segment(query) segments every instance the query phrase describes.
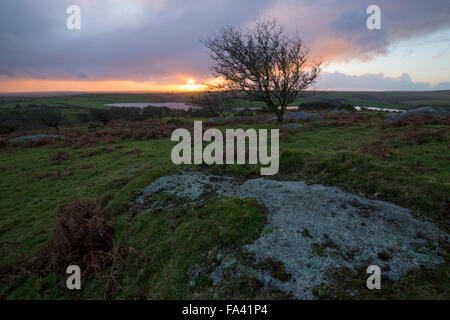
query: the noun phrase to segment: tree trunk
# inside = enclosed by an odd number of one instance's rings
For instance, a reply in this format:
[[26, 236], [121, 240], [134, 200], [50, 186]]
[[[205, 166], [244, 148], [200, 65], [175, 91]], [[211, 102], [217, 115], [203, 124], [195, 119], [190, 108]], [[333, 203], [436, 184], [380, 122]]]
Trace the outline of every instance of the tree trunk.
[[283, 118], [284, 112], [286, 107], [284, 106], [280, 106], [280, 109], [276, 108], [277, 122], [278, 123], [283, 123]]
[[282, 110], [277, 110], [276, 113], [277, 119], [277, 123], [280, 123], [280, 125], [283, 121], [283, 114]]
[[269, 108], [269, 110], [271, 110], [275, 112], [277, 119], [277, 123], [282, 123], [283, 121], [283, 115], [284, 111], [283, 108], [279, 109], [278, 110], [278, 106], [275, 105], [271, 102], [266, 102]]

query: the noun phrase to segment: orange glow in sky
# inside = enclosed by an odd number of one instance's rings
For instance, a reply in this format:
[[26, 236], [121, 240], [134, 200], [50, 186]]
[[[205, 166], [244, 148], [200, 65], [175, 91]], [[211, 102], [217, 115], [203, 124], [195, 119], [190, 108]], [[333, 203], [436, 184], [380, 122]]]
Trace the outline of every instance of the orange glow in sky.
[[161, 84], [154, 82], [144, 82], [120, 80], [86, 81], [57, 80], [37, 79], [24, 79], [5, 77], [0, 77], [0, 92], [6, 93], [21, 92], [34, 92], [57, 91], [103, 91], [107, 92], [122, 91], [143, 91], [168, 92], [203, 91], [207, 86], [203, 84], [197, 84], [193, 78], [188, 78], [185, 84]]
[[188, 91], [200, 91], [205, 89], [207, 87], [204, 85], [200, 84], [196, 84], [196, 81], [193, 79], [189, 79], [186, 85], [183, 85], [183, 88]]

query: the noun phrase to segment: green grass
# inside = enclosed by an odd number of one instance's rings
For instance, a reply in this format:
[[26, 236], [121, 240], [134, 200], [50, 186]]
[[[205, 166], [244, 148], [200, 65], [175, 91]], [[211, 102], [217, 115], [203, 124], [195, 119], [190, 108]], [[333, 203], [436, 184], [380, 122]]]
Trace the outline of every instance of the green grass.
[[[448, 219], [445, 214], [450, 193], [450, 164], [448, 160], [450, 153], [443, 145], [448, 142], [449, 132], [447, 126], [447, 138], [443, 141], [432, 138], [426, 143], [415, 145], [408, 144], [400, 138], [407, 128], [380, 129], [381, 121], [375, 117], [369, 123], [364, 123], [347, 128], [329, 128], [324, 121], [318, 121], [311, 127], [290, 131], [289, 139], [280, 144], [280, 173], [277, 179], [305, 180], [309, 183], [314, 183], [340, 187], [344, 190], [371, 198], [388, 201], [413, 209], [414, 214], [426, 219], [430, 219], [445, 228], [449, 228]], [[244, 177], [259, 175], [259, 167], [246, 165], [244, 166], [213, 166], [214, 173], [231, 174]], [[389, 149], [387, 157], [358, 152], [358, 145], [380, 142]], [[437, 130], [446, 128], [442, 125], [424, 126], [424, 128]], [[382, 138], [387, 134], [396, 137], [391, 139]], [[271, 126], [253, 126], [257, 128], [267, 128]]]
[[[128, 223], [128, 227], [133, 227], [135, 231], [127, 242], [139, 250], [143, 250], [148, 258], [147, 263], [138, 267], [142, 268], [140, 277], [122, 277], [121, 285], [127, 289], [120, 292], [118, 298], [127, 298], [132, 297], [142, 290], [147, 292], [149, 298], [160, 299], [186, 299], [193, 298], [208, 286], [209, 281], [201, 278], [189, 285], [191, 281], [190, 273], [195, 266], [211, 264], [211, 252], [215, 251], [236, 249], [256, 238], [264, 225], [266, 217], [266, 213], [255, 200], [245, 199], [233, 198], [214, 198], [203, 204], [189, 207], [179, 207], [152, 214], [145, 212], [140, 213], [134, 221]], [[128, 274], [136, 274], [136, 269], [131, 267]]]
[[[262, 291], [246, 292], [252, 279], [237, 280], [231, 276], [230, 285], [214, 296], [210, 278], [199, 278], [193, 286], [189, 286], [191, 271], [197, 267], [201, 269], [213, 261], [208, 260], [211, 252], [237, 250], [258, 235], [265, 221], [265, 211], [252, 200], [212, 198], [201, 206], [187, 207], [181, 206], [152, 214], [143, 212], [134, 217], [126, 209], [140, 190], [157, 178], [183, 169], [171, 164], [170, 154], [173, 143], [166, 139], [145, 141], [126, 140], [111, 144], [101, 143], [86, 149], [56, 148], [49, 146], [0, 150], [0, 268], [25, 262], [30, 263], [42, 247], [50, 240], [58, 207], [76, 198], [87, 198], [99, 200], [112, 211], [116, 245], [124, 247], [132, 246], [146, 254], [146, 260], [132, 257], [132, 263], [113, 266], [118, 285], [107, 291], [106, 297], [133, 298], [241, 298], [248, 294], [254, 297], [276, 298], [281, 296]], [[345, 190], [371, 198], [385, 200], [413, 209], [414, 214], [431, 221], [448, 231], [448, 218], [445, 214], [450, 193], [450, 152], [448, 148], [448, 127], [441, 125], [426, 125], [425, 129], [447, 129], [446, 139], [431, 138], [417, 145], [407, 143], [401, 138], [407, 127], [381, 129], [380, 117], [374, 116], [369, 119], [349, 127], [330, 127], [327, 121], [315, 121], [289, 133], [289, 138], [281, 143], [280, 174], [274, 179], [305, 180], [309, 183], [317, 183], [338, 186]], [[28, 299], [37, 298], [103, 298], [105, 285], [111, 270], [110, 266], [100, 278], [93, 276], [83, 284], [84, 290], [80, 293], [67, 292], [64, 288], [65, 275], [51, 275], [33, 274], [17, 277], [0, 287], [0, 297]], [[433, 273], [416, 271], [406, 276], [415, 285], [409, 286], [402, 282], [390, 284], [385, 296], [374, 296], [374, 298], [392, 297], [405, 298], [424, 297], [428, 291], [432, 297], [442, 298], [448, 284], [448, 273], [439, 270]], [[216, 173], [232, 174], [244, 178], [260, 175], [258, 166], [235, 166], [191, 167]], [[328, 287], [317, 293], [319, 297], [361, 297], [361, 292], [352, 291], [359, 276], [348, 274], [346, 279], [350, 291], [334, 292]], [[359, 152], [358, 145], [379, 142], [390, 148], [387, 157]], [[50, 158], [59, 150], [69, 153], [69, 160], [58, 163]], [[80, 169], [86, 163], [95, 163], [96, 167]], [[256, 128], [274, 128], [269, 124], [256, 126]], [[130, 153], [134, 149], [144, 150], [139, 154]], [[89, 150], [97, 151], [95, 155], [88, 157]], [[125, 173], [132, 168], [137, 168], [129, 176]]]
[[[13, 258], [23, 255], [32, 256], [49, 238], [52, 232], [54, 219], [59, 206], [76, 198], [89, 198], [101, 200], [110, 193], [118, 197], [111, 203], [111, 207], [120, 206], [117, 202], [126, 201], [127, 184], [134, 185], [140, 170], [164, 171], [169, 172], [171, 167], [166, 155], [170, 153], [170, 144], [153, 141], [141, 142], [135, 142], [129, 141], [124, 148], [108, 152], [109, 145], [101, 145], [91, 148], [99, 153], [88, 158], [88, 150], [65, 150], [70, 154], [70, 159], [59, 164], [49, 158], [59, 150], [48, 147], [32, 149], [21, 149], [8, 152], [0, 152], [0, 160], [2, 171], [0, 190], [3, 196], [0, 202], [0, 229], [1, 263], [11, 262]], [[96, 168], [80, 169], [84, 163], [96, 163]], [[58, 178], [54, 176], [57, 171], [63, 174], [72, 171], [71, 175]], [[129, 152], [135, 148], [143, 150], [141, 154], [133, 154]], [[133, 168], [137, 169], [132, 175], [124, 175], [128, 170]]]
[[133, 94], [81, 94], [77, 95], [67, 95], [51, 97], [25, 98], [1, 98], [0, 103], [0, 107], [6, 107], [11, 108], [18, 104], [25, 106], [32, 104], [40, 105], [44, 104], [49, 106], [60, 107], [78, 107], [101, 108], [108, 108], [103, 105], [105, 104], [127, 102], [147, 102], [149, 96]]
[[425, 268], [411, 271], [406, 274], [400, 281], [392, 281], [383, 277], [381, 279], [381, 290], [367, 290], [366, 281], [369, 275], [362, 269], [355, 271], [345, 268], [328, 271], [329, 283], [320, 285], [313, 289], [313, 292], [317, 298], [326, 300], [333, 299], [349, 299], [365, 300], [448, 300], [450, 292], [450, 280], [449, 278], [450, 268], [448, 264], [431, 270]]
[[[211, 271], [217, 264], [214, 257], [220, 252], [237, 250], [243, 245], [256, 239], [265, 223], [267, 211], [254, 200], [234, 197], [228, 198], [213, 198], [200, 205], [188, 207], [181, 206], [156, 213], [142, 212], [135, 217], [128, 215], [117, 216], [113, 218], [116, 228], [115, 242], [123, 246], [131, 246], [145, 255], [145, 260], [134, 259], [128, 263], [117, 269], [117, 265], [110, 266], [102, 278], [91, 277], [84, 284], [84, 289], [81, 294], [64, 289], [64, 276], [55, 274], [39, 277], [33, 275], [29, 277], [17, 279], [1, 289], [8, 293], [8, 298], [34, 299], [63, 298], [67, 299], [78, 298], [92, 299], [108, 297], [113, 291], [118, 299], [148, 298], [153, 299], [181, 299], [210, 298], [218, 293], [212, 289], [212, 281], [209, 277], [200, 275], [192, 280], [191, 272], [198, 268]], [[109, 289], [105, 295], [105, 283], [109, 272], [114, 272], [115, 278], [120, 285], [121, 290], [115, 293], [115, 288]], [[236, 286], [233, 290], [233, 295], [238, 295], [240, 290], [246, 290], [246, 286]], [[267, 290], [262, 289], [257, 293], [262, 294]]]
[[[306, 92], [289, 105], [297, 106], [300, 104], [316, 102], [324, 102], [336, 104], [349, 104], [355, 106], [382, 107], [386, 107], [404, 109], [427, 105], [437, 105], [450, 107], [450, 91], [437, 91], [415, 92], [380, 92], [336, 91], [318, 91], [314, 93]], [[244, 107], [265, 107], [264, 102], [258, 102], [245, 99], [236, 99], [237, 105]]]

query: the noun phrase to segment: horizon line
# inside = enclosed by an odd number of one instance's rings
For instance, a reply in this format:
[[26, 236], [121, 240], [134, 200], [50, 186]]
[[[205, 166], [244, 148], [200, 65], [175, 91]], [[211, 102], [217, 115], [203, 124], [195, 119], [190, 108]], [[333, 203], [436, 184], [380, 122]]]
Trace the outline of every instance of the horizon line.
[[[116, 94], [114, 93], [123, 94], [194, 94], [203, 93], [207, 91], [107, 91], [109, 90], [101, 91], [66, 91], [60, 90], [58, 91], [25, 91], [21, 92], [17, 91], [9, 92], [0, 92], [0, 97], [8, 96], [13, 97], [23, 95], [47, 95], [51, 94], [66, 95], [89, 94]], [[315, 90], [304, 90], [303, 92], [361, 92], [383, 93], [387, 92], [391, 93], [400, 92], [404, 93], [411, 92], [417, 93], [424, 92], [450, 92], [450, 90], [432, 90], [434, 89], [426, 90], [371, 90], [367, 89], [355, 90], [342, 90], [332, 89], [328, 90], [324, 89], [319, 89]]]

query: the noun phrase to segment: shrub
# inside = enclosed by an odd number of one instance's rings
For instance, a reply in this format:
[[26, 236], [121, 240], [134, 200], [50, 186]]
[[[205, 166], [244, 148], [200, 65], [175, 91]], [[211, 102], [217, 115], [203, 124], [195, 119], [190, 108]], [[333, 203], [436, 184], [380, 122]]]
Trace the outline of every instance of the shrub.
[[370, 119], [370, 115], [351, 113], [351, 114], [329, 115], [325, 117], [327, 121], [324, 125], [328, 126], [329, 127], [350, 127], [358, 125], [363, 123], [367, 123]]
[[28, 141], [25, 143], [26, 147], [30, 147], [31, 148], [43, 146], [48, 145], [55, 143], [55, 139], [53, 138], [45, 138], [41, 139], [33, 140]]
[[328, 102], [308, 102], [310, 103], [305, 103], [299, 104], [299, 110], [303, 111], [307, 110], [312, 111], [327, 111], [335, 109], [344, 110], [348, 111], [349, 112], [355, 112], [355, 110], [353, 106], [345, 104], [332, 103]]
[[134, 148], [134, 149], [130, 151], [131, 153], [136, 155], [142, 153], [143, 151], [144, 150]]
[[42, 108], [42, 109], [38, 114], [39, 120], [45, 125], [57, 129], [55, 130], [59, 130], [59, 127], [63, 119], [63, 118], [60, 113], [49, 108]]
[[69, 160], [70, 156], [67, 152], [61, 151], [58, 152], [50, 156], [51, 159], [55, 161], [64, 161]]
[[149, 106], [145, 108], [144, 108], [142, 112], [142, 116], [144, 119], [149, 118], [161, 118], [169, 115], [170, 113], [170, 109], [167, 107], [159, 107]]
[[309, 154], [297, 151], [291, 151], [287, 150], [287, 151], [282, 152], [280, 158], [280, 171], [283, 173], [290, 173], [298, 171], [302, 169], [306, 162], [306, 159], [309, 158]]
[[414, 115], [410, 116], [406, 116], [399, 119], [398, 120], [383, 122], [381, 126], [384, 129], [391, 128], [395, 128], [407, 126], [411, 125], [414, 126], [419, 126], [433, 124], [439, 124], [439, 119], [436, 119], [429, 115]]
[[87, 154], [88, 157], [91, 157], [97, 155], [97, 150], [89, 150]]
[[89, 112], [89, 118], [93, 120], [94, 121], [102, 122], [105, 126], [109, 121], [113, 120], [111, 111], [110, 110], [100, 109], [90, 109]]
[[114, 120], [119, 120], [136, 121], [141, 119], [141, 109], [137, 107], [114, 107], [109, 110], [109, 111], [111, 115], [111, 119]]
[[376, 141], [374, 142], [369, 142], [361, 144], [360, 145], [356, 147], [356, 151], [362, 153], [364, 153], [379, 157], [383, 159], [387, 159], [389, 156], [389, 147], [385, 145], [380, 141]]
[[20, 122], [16, 119], [12, 119], [0, 118], [0, 134], [6, 134], [11, 133], [19, 129], [20, 127]]
[[413, 145], [423, 144], [427, 143], [434, 139], [441, 141], [446, 141], [446, 132], [444, 129], [432, 130], [423, 129], [415, 127], [411, 127], [404, 131], [402, 138], [403, 141], [408, 144], [415, 144]]
[[84, 169], [96, 168], [97, 164], [95, 163], [85, 163], [81, 165], [80, 168], [81, 169], [86, 170]]
[[167, 120], [166, 124], [171, 125], [179, 126], [183, 126], [184, 125], [184, 121], [180, 119], [170, 119], [168, 120]]
[[279, 139], [282, 141], [288, 140], [289, 136], [288, 130], [286, 128], [282, 127], [277, 127], [278, 130], [279, 128]]
[[106, 260], [105, 255], [113, 246], [113, 225], [106, 219], [109, 213], [98, 202], [83, 200], [76, 200], [60, 207], [56, 219], [56, 225], [50, 247], [50, 261], [53, 267], [60, 269], [64, 269], [71, 265], [78, 265], [85, 272], [92, 271], [96, 271], [103, 266]]

